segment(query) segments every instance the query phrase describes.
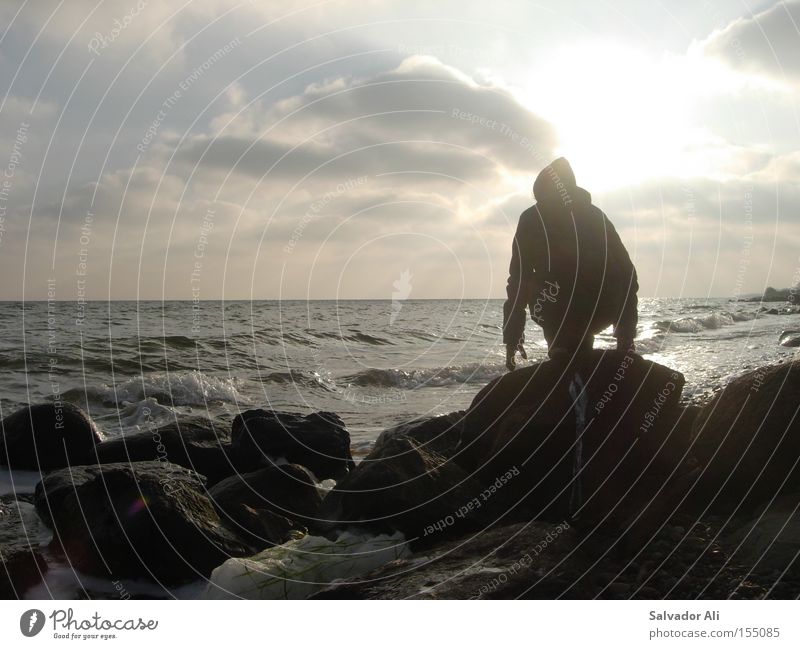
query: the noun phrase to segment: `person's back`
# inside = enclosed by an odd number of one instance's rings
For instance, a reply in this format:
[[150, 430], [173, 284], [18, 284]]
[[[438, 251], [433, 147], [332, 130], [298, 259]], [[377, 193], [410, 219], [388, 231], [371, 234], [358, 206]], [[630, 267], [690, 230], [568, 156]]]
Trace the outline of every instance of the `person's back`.
[[613, 324], [619, 348], [632, 349], [637, 321], [636, 307], [638, 286], [635, 268], [615, 229], [603, 212], [593, 205], [589, 193], [577, 186], [570, 164], [562, 157], [544, 169], [535, 180], [534, 191], [537, 203], [522, 213], [514, 240], [507, 291], [508, 299], [504, 307], [504, 339], [509, 369], [513, 369], [515, 352], [522, 349], [526, 305], [530, 308], [532, 318], [543, 327], [551, 356], [558, 352], [572, 354], [592, 346], [594, 334]]

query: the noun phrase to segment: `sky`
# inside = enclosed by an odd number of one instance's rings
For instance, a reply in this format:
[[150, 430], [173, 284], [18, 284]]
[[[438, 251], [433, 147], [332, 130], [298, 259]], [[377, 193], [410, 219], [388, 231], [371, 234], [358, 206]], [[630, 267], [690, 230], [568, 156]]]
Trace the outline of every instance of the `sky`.
[[513, 235], [520, 212], [532, 204], [532, 181], [544, 165], [561, 154], [570, 160], [578, 180], [614, 223], [638, 268], [641, 297], [739, 296], [800, 281], [800, 1], [676, 0], [481, 2], [274, 0], [161, 2], [3, 1], [0, 11], [0, 181], [0, 299], [390, 299], [399, 280], [411, 298], [503, 298]]

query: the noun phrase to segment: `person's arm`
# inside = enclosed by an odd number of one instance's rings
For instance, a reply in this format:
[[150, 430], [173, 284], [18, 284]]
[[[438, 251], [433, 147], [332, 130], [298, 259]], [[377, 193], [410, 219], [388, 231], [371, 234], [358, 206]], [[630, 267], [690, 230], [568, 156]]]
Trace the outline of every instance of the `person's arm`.
[[509, 370], [513, 370], [515, 366], [514, 358], [518, 350], [524, 358], [527, 358], [523, 345], [524, 341], [524, 331], [526, 320], [526, 310], [529, 300], [533, 269], [531, 257], [529, 228], [524, 213], [520, 218], [512, 244], [512, 253], [507, 284], [507, 297], [503, 309], [503, 340], [506, 347], [506, 364]]
[[618, 349], [633, 350], [638, 320], [638, 276], [634, 265], [622, 241], [610, 220], [606, 216], [607, 240], [610, 250], [609, 258], [617, 264], [617, 271], [614, 275], [621, 284], [619, 288], [623, 302], [619, 318], [615, 325], [614, 334], [618, 342]]

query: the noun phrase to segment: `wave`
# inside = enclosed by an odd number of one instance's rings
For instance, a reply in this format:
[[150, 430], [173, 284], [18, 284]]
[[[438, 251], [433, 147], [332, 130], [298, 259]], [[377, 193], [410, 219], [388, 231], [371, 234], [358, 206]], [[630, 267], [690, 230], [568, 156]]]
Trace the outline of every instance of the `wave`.
[[80, 401], [84, 399], [104, 405], [120, 406], [138, 403], [151, 398], [162, 404], [178, 406], [202, 406], [209, 402], [237, 402], [241, 400], [238, 388], [240, 384], [239, 379], [211, 377], [197, 370], [173, 372], [158, 372], [128, 379], [113, 386], [105, 384], [67, 390], [64, 394], [64, 398], [70, 401]]
[[438, 387], [459, 384], [485, 383], [504, 374], [506, 370], [504, 363], [470, 363], [437, 368], [429, 368], [413, 370], [387, 369], [370, 368], [341, 378], [339, 382], [361, 387], [394, 387], [406, 389], [414, 389], [422, 387]]
[[335, 385], [317, 372], [311, 372], [293, 369], [286, 371], [272, 372], [261, 377], [262, 382], [281, 384], [290, 384], [307, 387], [321, 387], [328, 391], [335, 391]]
[[680, 318], [675, 320], [667, 320], [657, 321], [654, 326], [661, 331], [665, 333], [696, 333], [707, 330], [713, 330], [728, 326], [738, 322], [751, 320], [755, 318], [755, 314], [738, 314], [725, 311], [714, 311], [705, 316], [697, 316]]

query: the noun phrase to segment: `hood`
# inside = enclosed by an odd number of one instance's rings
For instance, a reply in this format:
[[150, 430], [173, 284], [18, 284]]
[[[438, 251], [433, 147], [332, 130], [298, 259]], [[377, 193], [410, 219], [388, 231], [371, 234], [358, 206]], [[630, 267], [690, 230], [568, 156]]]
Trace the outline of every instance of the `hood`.
[[558, 202], [568, 206], [573, 200], [585, 200], [589, 194], [577, 186], [574, 173], [569, 163], [565, 158], [561, 157], [552, 162], [541, 171], [534, 182], [533, 191], [537, 202], [550, 203]]

